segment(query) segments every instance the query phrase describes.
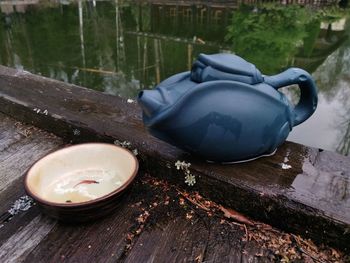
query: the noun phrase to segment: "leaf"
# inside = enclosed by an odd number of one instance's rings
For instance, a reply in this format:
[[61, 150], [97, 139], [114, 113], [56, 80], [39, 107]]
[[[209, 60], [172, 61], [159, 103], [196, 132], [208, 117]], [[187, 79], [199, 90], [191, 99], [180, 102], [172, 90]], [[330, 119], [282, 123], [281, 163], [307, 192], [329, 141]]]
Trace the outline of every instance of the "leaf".
[[99, 182], [94, 180], [82, 180], [82, 181], [78, 183], [73, 187], [75, 187], [81, 184], [99, 184]]
[[232, 209], [228, 208], [224, 208], [223, 206], [219, 206], [219, 209], [223, 212], [225, 217], [247, 225], [254, 226], [255, 224], [250, 220], [246, 217], [240, 213]]

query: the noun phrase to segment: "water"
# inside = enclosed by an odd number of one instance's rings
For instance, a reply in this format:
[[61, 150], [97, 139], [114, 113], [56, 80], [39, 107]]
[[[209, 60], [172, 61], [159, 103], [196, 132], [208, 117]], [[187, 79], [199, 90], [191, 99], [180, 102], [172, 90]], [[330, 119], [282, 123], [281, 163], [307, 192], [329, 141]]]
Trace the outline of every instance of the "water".
[[123, 183], [119, 180], [122, 176], [112, 169], [91, 169], [73, 170], [61, 175], [57, 180], [54, 180], [43, 189], [41, 194], [45, 200], [58, 203], [73, 203], [89, 201], [106, 195], [118, 189]]
[[[128, 98], [134, 98], [141, 89], [153, 87], [163, 79], [173, 74], [190, 69], [193, 60], [200, 53], [230, 52], [240, 55], [258, 66], [264, 74], [275, 74], [288, 67], [293, 66], [301, 67], [311, 72], [319, 88], [319, 105], [314, 115], [306, 122], [294, 128], [288, 139], [295, 142], [339, 152], [346, 155], [350, 152], [350, 42], [350, 23], [348, 17], [348, 10], [335, 7], [322, 7], [322, 11], [313, 5], [312, 10], [295, 6], [284, 6], [276, 4], [265, 4], [261, 6], [238, 6], [232, 1], [225, 5], [215, 4], [191, 5], [172, 4], [168, 2], [138, 4], [118, 1], [92, 1], [86, 2], [52, 1], [46, 0], [36, 4], [20, 5], [14, 6], [1, 3], [0, 40], [0, 64], [21, 69], [103, 92]], [[298, 95], [297, 89], [283, 89], [293, 101], [297, 101]]]

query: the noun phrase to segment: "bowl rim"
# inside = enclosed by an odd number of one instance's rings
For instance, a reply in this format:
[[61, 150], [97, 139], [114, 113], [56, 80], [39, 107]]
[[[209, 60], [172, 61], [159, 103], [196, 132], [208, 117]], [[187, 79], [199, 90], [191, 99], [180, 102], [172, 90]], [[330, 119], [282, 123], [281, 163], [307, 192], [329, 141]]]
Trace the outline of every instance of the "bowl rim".
[[[109, 199], [109, 198], [118, 194], [124, 191], [131, 183], [135, 178], [138, 172], [139, 166], [139, 161], [131, 151], [120, 146], [114, 144], [106, 143], [90, 142], [92, 143], [83, 143], [67, 146], [50, 152], [46, 154], [32, 164], [28, 169], [25, 174], [24, 179], [24, 188], [28, 195], [38, 202], [48, 206], [64, 208], [65, 207], [82, 207], [91, 205]], [[49, 201], [42, 198], [36, 194], [32, 191], [30, 189], [28, 185], [28, 180], [29, 174], [33, 167], [39, 162], [51, 155], [69, 148], [75, 148], [83, 145], [99, 145], [117, 148], [124, 151], [128, 154], [133, 158], [135, 164], [135, 168], [133, 172], [129, 178], [119, 187], [113, 191], [109, 193], [98, 198], [87, 201], [74, 203], [59, 203]]]

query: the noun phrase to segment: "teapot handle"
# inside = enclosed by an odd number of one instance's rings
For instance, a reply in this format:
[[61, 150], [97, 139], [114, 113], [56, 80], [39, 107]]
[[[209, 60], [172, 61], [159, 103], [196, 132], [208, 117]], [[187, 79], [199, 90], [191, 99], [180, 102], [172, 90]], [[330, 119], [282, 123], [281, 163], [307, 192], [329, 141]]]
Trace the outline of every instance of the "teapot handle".
[[294, 126], [296, 126], [303, 122], [307, 119], [313, 114], [316, 109], [318, 100], [317, 93], [317, 88], [314, 81], [309, 73], [302, 69], [298, 68], [290, 68], [285, 71], [279, 74], [272, 76], [265, 76], [264, 81], [268, 84], [272, 86], [277, 89], [290, 85], [297, 84], [299, 87], [301, 93], [300, 95], [300, 99], [294, 110], [295, 118], [294, 122]]

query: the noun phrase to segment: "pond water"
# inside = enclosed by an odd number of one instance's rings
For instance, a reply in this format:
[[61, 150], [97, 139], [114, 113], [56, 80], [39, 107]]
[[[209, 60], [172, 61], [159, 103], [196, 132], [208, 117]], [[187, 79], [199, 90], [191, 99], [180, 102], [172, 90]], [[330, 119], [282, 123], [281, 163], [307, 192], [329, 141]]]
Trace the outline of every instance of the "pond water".
[[[254, 64], [265, 74], [275, 74], [288, 67], [293, 66], [301, 67], [313, 74], [319, 89], [319, 105], [314, 115], [306, 122], [294, 128], [288, 139], [295, 142], [339, 152], [346, 155], [350, 152], [350, 22], [348, 18], [349, 10], [336, 7], [306, 8], [289, 5], [268, 4], [256, 6], [252, 5], [238, 5], [232, 0], [225, 5], [217, 4], [174, 4], [170, 1], [162, 1], [134, 4], [123, 1], [40, 1], [32, 0], [33, 4], [7, 5], [1, 2], [0, 41], [0, 64], [28, 71], [111, 94], [133, 99], [141, 89], [152, 88], [163, 79], [175, 73], [189, 70], [193, 61], [199, 53], [209, 53], [228, 52], [238, 54]], [[296, 101], [299, 95], [296, 88], [284, 90], [292, 100]]]

